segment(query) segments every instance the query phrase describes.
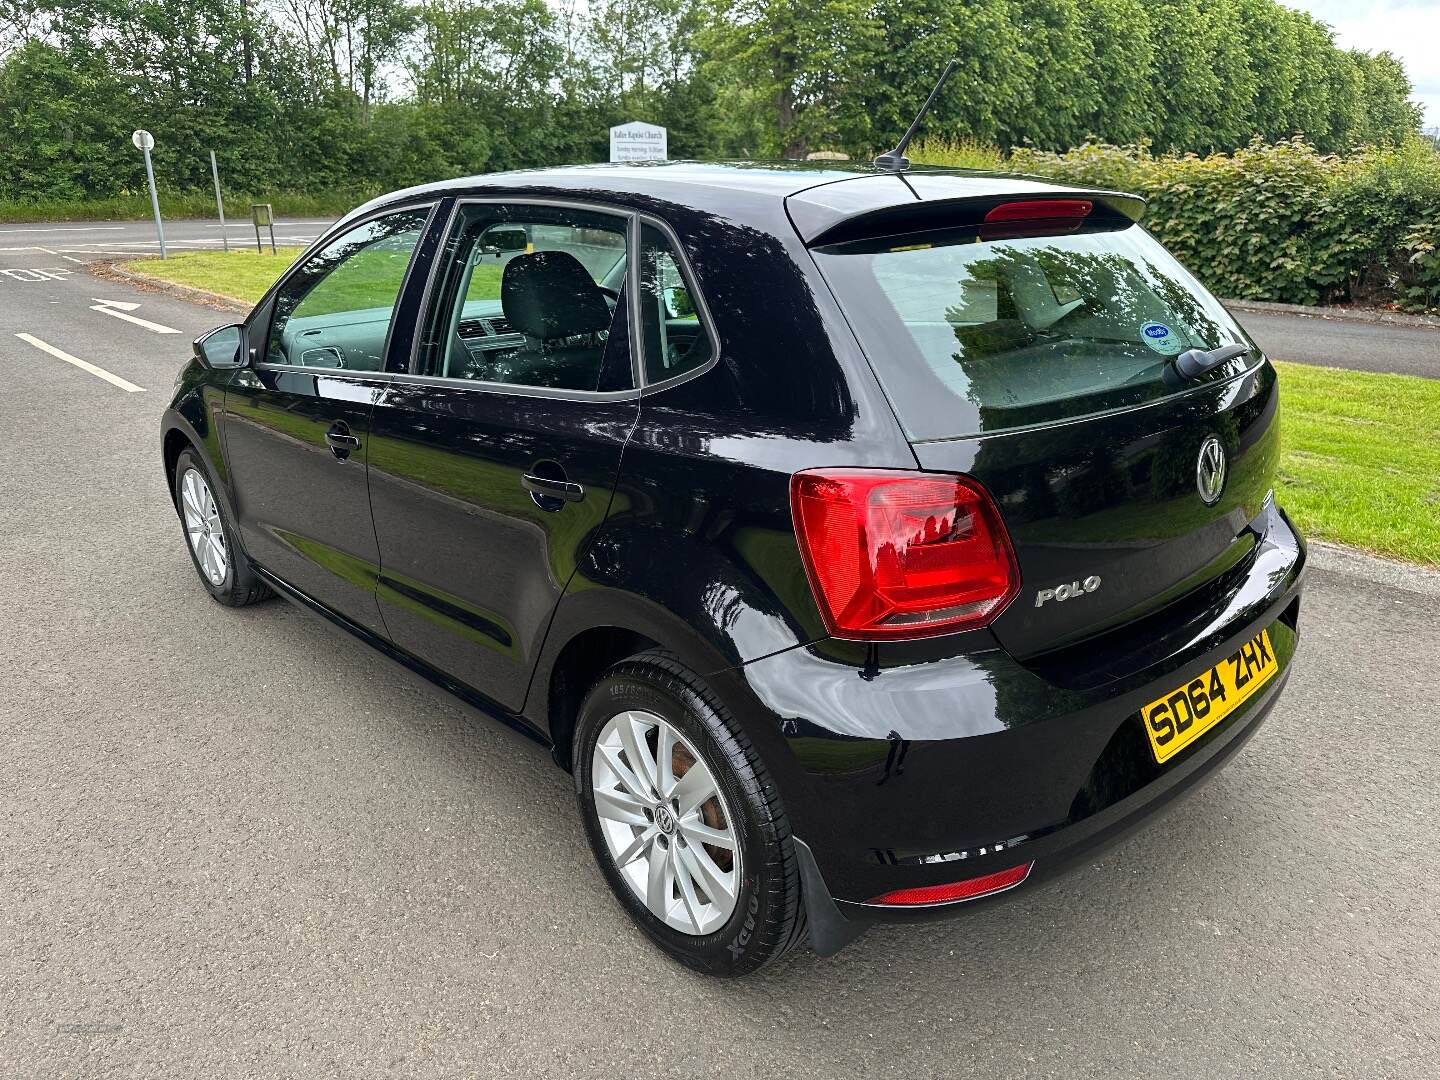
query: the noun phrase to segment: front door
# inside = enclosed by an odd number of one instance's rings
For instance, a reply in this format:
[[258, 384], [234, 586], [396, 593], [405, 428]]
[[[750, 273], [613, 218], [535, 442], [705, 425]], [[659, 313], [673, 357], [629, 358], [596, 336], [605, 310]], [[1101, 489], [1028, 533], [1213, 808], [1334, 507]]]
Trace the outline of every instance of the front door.
[[438, 261], [429, 306], [421, 318], [413, 375], [396, 377], [375, 408], [370, 443], [371, 497], [383, 568], [378, 595], [394, 643], [507, 708], [518, 710], [553, 610], [592, 534], [606, 517], [625, 441], [638, 415], [624, 296], [629, 216], [557, 206], [484, 201], [459, 204]]
[[260, 349], [255, 363], [238, 371], [226, 390], [226, 457], [242, 541], [251, 558], [291, 586], [364, 627], [383, 633], [374, 594], [379, 561], [367, 489], [370, 415], [388, 380], [385, 361], [396, 304], [431, 208], [427, 206], [399, 211], [367, 221], [336, 238], [289, 274], [266, 309], [258, 312], [247, 332]]

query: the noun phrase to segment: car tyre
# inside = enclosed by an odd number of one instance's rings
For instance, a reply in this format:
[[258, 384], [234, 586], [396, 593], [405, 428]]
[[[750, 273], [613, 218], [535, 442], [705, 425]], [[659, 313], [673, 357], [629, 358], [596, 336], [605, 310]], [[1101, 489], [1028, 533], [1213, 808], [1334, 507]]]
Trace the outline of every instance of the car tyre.
[[[745, 975], [776, 961], [805, 940], [806, 924], [797, 858], [780, 796], [746, 734], [702, 680], [667, 652], [649, 651], [632, 657], [611, 668], [589, 692], [578, 714], [573, 755], [581, 813], [594, 855], [613, 892], [641, 929], [665, 952], [692, 969], [721, 978]], [[635, 799], [630, 787], [643, 787], [669, 762], [670, 791], [650, 791], [650, 799]], [[674, 884], [661, 884], [658, 907], [651, 884], [655, 858], [670, 857]], [[661, 808], [668, 805], [674, 830], [669, 845], [662, 848]], [[628, 785], [618, 779], [636, 748], [643, 767], [630, 773]], [[703, 842], [728, 834], [733, 850]], [[692, 809], [687, 803], [712, 788], [715, 795]], [[669, 741], [671, 754], [661, 756], [661, 738]], [[703, 768], [701, 780], [684, 776]]]
[[217, 602], [232, 607], [243, 607], [271, 597], [274, 593], [254, 572], [238, 542], [238, 533], [222, 499], [215, 496], [216, 485], [205, 462], [193, 448], [187, 448], [178, 455], [173, 476], [173, 494], [186, 546], [202, 585]]

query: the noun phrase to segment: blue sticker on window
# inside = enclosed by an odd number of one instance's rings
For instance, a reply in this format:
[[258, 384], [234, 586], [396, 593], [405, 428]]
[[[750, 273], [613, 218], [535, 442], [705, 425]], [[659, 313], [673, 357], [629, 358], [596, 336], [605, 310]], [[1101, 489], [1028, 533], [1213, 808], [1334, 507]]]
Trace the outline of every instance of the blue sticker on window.
[[1168, 325], [1148, 320], [1140, 326], [1142, 339], [1147, 346], [1161, 355], [1172, 356], [1182, 351], [1183, 345], [1180, 339]]

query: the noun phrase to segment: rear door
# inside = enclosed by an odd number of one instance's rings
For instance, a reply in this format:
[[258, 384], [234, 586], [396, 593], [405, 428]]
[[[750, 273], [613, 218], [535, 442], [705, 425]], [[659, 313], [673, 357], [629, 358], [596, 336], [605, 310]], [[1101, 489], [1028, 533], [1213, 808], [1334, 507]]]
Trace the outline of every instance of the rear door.
[[[817, 247], [816, 260], [841, 301], [925, 469], [968, 473], [984, 483], [998, 503], [1014, 544], [1023, 590], [993, 625], [998, 640], [1019, 657], [1037, 654], [1143, 617], [1242, 564], [1257, 543], [1249, 528], [1270, 488], [1279, 448], [1275, 374], [1223, 308], [1139, 226], [1096, 201], [996, 201], [956, 212], [951, 224]], [[1245, 355], [1190, 383], [1174, 378], [1173, 357], [1187, 348], [1212, 349], [1231, 342], [1251, 347]]]
[[370, 511], [366, 472], [371, 409], [389, 380], [385, 363], [396, 308], [432, 208], [426, 205], [380, 215], [345, 231], [292, 270], [246, 330], [257, 352], [253, 364], [236, 372], [225, 393], [226, 457], [244, 546], [253, 559], [297, 589], [362, 626], [384, 633], [373, 593], [379, 558]]
[[481, 200], [458, 203], [451, 218], [420, 325], [411, 374], [396, 377], [375, 408], [370, 441], [371, 499], [383, 568], [377, 596], [394, 643], [508, 709], [519, 709], [551, 615], [593, 532], [607, 515], [624, 445], [637, 417], [638, 393], [632, 368], [626, 281], [632, 218], [626, 213], [560, 204]]

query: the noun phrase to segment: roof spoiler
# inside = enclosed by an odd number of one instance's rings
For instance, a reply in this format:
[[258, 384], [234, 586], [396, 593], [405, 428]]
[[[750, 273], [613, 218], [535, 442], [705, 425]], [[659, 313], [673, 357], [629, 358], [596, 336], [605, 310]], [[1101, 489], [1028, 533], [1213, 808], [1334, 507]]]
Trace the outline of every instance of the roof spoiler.
[[820, 185], [788, 196], [786, 206], [791, 220], [807, 247], [942, 227], [978, 223], [994, 208], [1008, 202], [1086, 199], [1119, 223], [1140, 221], [1147, 206], [1142, 198], [1127, 193], [1056, 185], [1007, 175], [910, 172], [861, 176]]

